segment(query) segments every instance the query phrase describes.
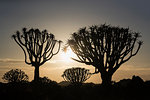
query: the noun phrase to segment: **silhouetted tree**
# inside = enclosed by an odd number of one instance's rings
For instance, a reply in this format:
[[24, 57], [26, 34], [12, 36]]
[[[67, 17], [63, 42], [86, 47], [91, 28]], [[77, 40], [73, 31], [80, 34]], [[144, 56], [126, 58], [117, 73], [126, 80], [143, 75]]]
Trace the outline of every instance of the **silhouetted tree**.
[[13, 69], [7, 72], [3, 75], [2, 79], [7, 81], [10, 82], [19, 82], [24, 81], [25, 82], [29, 80], [29, 78], [27, 74], [24, 73], [26, 72], [19, 70], [21, 69]]
[[[60, 48], [61, 41], [60, 40], [58, 41], [56, 40], [54, 35], [50, 33], [50, 35], [47, 31], [47, 30], [40, 31], [39, 29], [32, 29], [28, 30], [25, 28], [23, 28], [22, 31], [22, 33], [18, 31], [17, 30], [16, 34], [12, 35], [12, 37], [19, 46], [20, 46], [24, 53], [25, 57], [25, 63], [31, 65], [35, 67], [34, 76], [34, 81], [38, 81], [39, 79], [39, 67], [45, 63], [45, 62], [49, 60], [55, 55], [59, 52]], [[54, 54], [54, 48], [57, 42], [59, 43], [58, 45], [58, 49]]]
[[67, 81], [68, 81], [72, 83], [82, 83], [86, 81], [86, 80], [90, 78], [91, 74], [88, 69], [82, 68], [76, 67], [78, 68], [70, 68], [65, 70], [62, 76], [66, 82]]
[[95, 68], [95, 73], [99, 73], [100, 72], [102, 80], [102, 84], [106, 85], [110, 85], [111, 84], [112, 76], [115, 72], [121, 65], [129, 60], [129, 59], [137, 54], [143, 42], [139, 40], [140, 34], [141, 33], [133, 32], [127, 28], [115, 27], [108, 25], [102, 24], [104, 25], [98, 26], [92, 26], [88, 28], [82, 28], [77, 32], [73, 33], [71, 38], [69, 39], [65, 48], [64, 49], [65, 51], [68, 46], [70, 46], [72, 50], [78, 57], [77, 59], [73, 58], [73, 60], [78, 61], [76, 62], [84, 63], [88, 65], [93, 65]]

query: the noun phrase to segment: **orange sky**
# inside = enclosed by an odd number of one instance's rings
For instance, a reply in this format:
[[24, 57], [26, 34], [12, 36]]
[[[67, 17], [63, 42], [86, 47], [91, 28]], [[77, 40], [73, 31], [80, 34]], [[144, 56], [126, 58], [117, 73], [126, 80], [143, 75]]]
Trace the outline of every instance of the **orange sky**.
[[[90, 71], [90, 72], [94, 72], [94, 67], [92, 66], [88, 66], [84, 64], [80, 64], [80, 63], [74, 61], [68, 57], [67, 56], [63, 51], [60, 51], [58, 55], [54, 57], [49, 61], [45, 63], [45, 64], [40, 67], [40, 75], [41, 77], [46, 76], [52, 80], [59, 82], [63, 81], [63, 78], [60, 76], [62, 75], [64, 70], [68, 68], [75, 67], [83, 67], [91, 70]], [[150, 68], [145, 66], [142, 67], [138, 66], [133, 66], [135, 65], [133, 64], [138, 65], [133, 62], [134, 61], [134, 57], [133, 60], [130, 61], [121, 66], [117, 72], [113, 75], [113, 79], [114, 81], [118, 81], [125, 78], [132, 78], [133, 75], [137, 75], [144, 79], [145, 80], [150, 80]], [[0, 69], [1, 67], [0, 74], [0, 81], [3, 82], [3, 80], [1, 78], [3, 74], [11, 69], [16, 68], [20, 69], [24, 71], [25, 71], [25, 73], [29, 75], [29, 80], [31, 81], [33, 80], [34, 68], [29, 65], [25, 64], [23, 58], [22, 60], [20, 59], [18, 60], [17, 58], [16, 60], [12, 59], [1, 59], [0, 62]], [[101, 83], [100, 74], [98, 73], [99, 74], [92, 75], [91, 78], [86, 81], [87, 82]]]

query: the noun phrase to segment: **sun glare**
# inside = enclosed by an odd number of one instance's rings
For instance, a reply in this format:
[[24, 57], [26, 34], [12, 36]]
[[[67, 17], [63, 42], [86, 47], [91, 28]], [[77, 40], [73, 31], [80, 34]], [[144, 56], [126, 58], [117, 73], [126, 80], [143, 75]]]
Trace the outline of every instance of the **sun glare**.
[[62, 59], [66, 62], [71, 62], [74, 61], [70, 58], [76, 58], [76, 56], [73, 52], [69, 46], [66, 51], [67, 52], [62, 52]]

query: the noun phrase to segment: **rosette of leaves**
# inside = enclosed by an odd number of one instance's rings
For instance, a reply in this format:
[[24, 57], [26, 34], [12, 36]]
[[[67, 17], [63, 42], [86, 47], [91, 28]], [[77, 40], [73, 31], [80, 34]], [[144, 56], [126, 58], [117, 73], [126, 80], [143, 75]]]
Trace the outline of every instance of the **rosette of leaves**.
[[82, 83], [86, 81], [86, 80], [90, 78], [91, 74], [89, 71], [89, 69], [82, 68], [76, 67], [78, 68], [72, 68], [66, 69], [63, 73], [62, 78], [63, 76], [64, 80], [72, 83]]

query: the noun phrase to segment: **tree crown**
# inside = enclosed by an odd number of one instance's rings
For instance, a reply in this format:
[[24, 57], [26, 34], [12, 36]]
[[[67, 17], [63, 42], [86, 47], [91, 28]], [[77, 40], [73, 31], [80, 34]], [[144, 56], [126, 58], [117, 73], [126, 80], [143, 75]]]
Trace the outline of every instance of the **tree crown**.
[[[56, 40], [54, 35], [52, 33], [48, 33], [47, 30], [40, 31], [39, 29], [35, 29], [31, 28], [32, 29], [27, 30], [27, 28], [23, 28], [22, 31], [22, 32], [17, 31], [16, 34], [12, 35], [12, 37], [15, 41], [22, 49], [24, 53], [25, 57], [25, 62], [28, 64], [32, 64], [30, 65], [35, 66], [35, 64], [41, 65], [45, 63], [45, 62], [49, 60], [54, 56], [52, 55], [56, 55], [59, 52], [60, 48], [60, 43], [63, 42], [59, 40], [59, 41]], [[55, 46], [57, 42], [59, 43], [58, 48], [59, 49], [55, 52], [53, 51]]]
[[87, 64], [88, 65], [93, 65], [96, 69], [96, 71], [100, 72], [107, 71], [111, 71], [111, 73], [114, 73], [120, 66], [120, 65], [129, 60], [129, 59], [137, 54], [143, 42], [138, 39], [141, 37], [140, 33], [136, 32], [133, 32], [127, 28], [115, 27], [108, 25], [103, 24], [99, 26], [92, 26], [88, 28], [83, 28], [79, 29], [79, 31], [72, 34], [71, 38], [68, 40], [67, 45], [65, 48], [68, 46], [70, 46], [73, 52], [77, 55], [78, 59], [72, 58], [76, 61]]

